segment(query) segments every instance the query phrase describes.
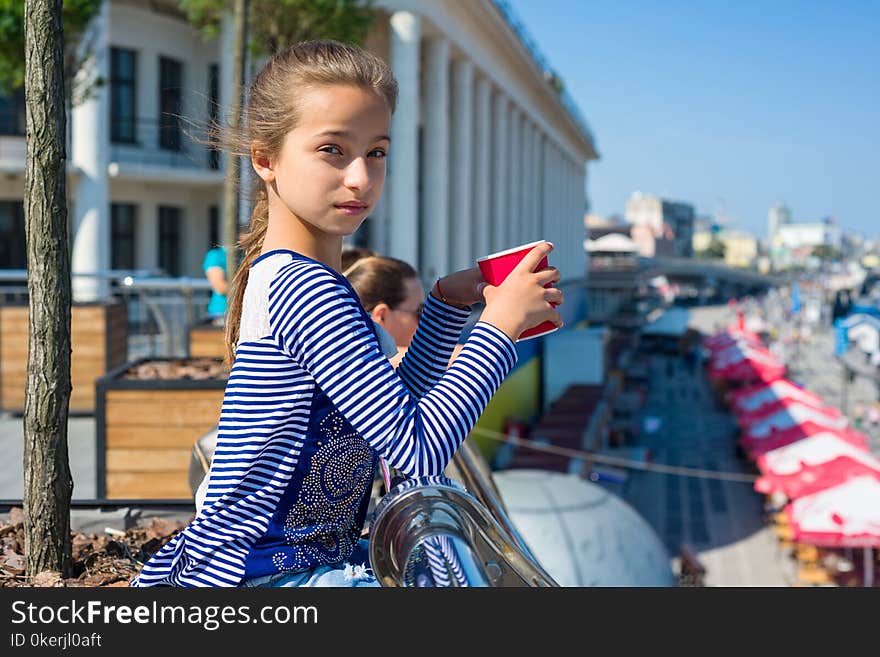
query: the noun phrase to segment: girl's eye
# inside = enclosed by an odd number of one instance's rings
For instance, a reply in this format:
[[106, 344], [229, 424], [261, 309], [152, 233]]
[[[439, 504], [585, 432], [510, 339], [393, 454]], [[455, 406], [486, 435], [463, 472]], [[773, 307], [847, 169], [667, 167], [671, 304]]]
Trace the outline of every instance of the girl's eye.
[[369, 152], [367, 156], [374, 157], [383, 158], [387, 155], [385, 150], [381, 148], [377, 148]]
[[329, 146], [324, 146], [319, 149], [319, 151], [336, 155], [340, 155], [343, 153], [339, 147], [332, 145], [327, 145]]

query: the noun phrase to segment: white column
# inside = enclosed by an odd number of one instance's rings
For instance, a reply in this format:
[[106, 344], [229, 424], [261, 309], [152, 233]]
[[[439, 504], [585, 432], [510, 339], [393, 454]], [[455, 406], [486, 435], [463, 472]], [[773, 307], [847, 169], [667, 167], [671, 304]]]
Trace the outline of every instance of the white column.
[[[73, 215], [73, 242], [71, 259], [73, 300], [79, 302], [98, 301], [109, 296], [109, 282], [92, 277], [80, 278], [75, 275], [93, 273], [110, 268], [110, 234], [108, 166], [109, 162], [108, 97], [106, 85], [94, 87], [90, 97], [72, 110], [72, 162], [79, 172]], [[92, 55], [91, 64], [81, 70], [79, 74], [103, 80], [109, 79], [108, 16], [108, 3], [103, 3], [89, 27], [84, 41], [90, 44]]]
[[552, 174], [550, 169], [552, 154], [552, 145], [548, 138], [542, 136], [540, 153], [541, 171], [541, 183], [540, 194], [541, 212], [540, 239], [551, 239], [546, 236], [552, 231], [551, 204], [550, 188], [552, 184]]
[[151, 269], [158, 267], [158, 206], [154, 197], [143, 201], [136, 206], [136, 227], [135, 240], [137, 252], [136, 263], [137, 267]]
[[[576, 161], [576, 179], [577, 201], [578, 205], [577, 210], [578, 223], [579, 231], [578, 235], [585, 235], [584, 229], [583, 231], [586, 201], [586, 164]], [[584, 271], [584, 267], [586, 260], [582, 252], [578, 252], [573, 265], [576, 266], [578, 272]]]
[[[581, 271], [578, 275], [586, 280], [589, 268], [589, 253], [585, 250], [579, 253], [580, 259], [580, 267]], [[585, 202], [588, 198], [586, 190], [587, 180], [587, 165], [585, 161], [584, 168]], [[585, 223], [583, 229], [584, 239], [588, 239], [588, 234]]]
[[533, 126], [532, 131], [532, 221], [532, 240], [541, 239], [544, 231], [544, 203], [543, 199], [544, 189], [544, 138], [538, 126]]
[[[368, 224], [369, 236], [368, 247], [381, 254], [391, 254], [389, 242], [389, 218], [388, 214], [389, 198], [388, 194], [383, 193], [380, 197], [372, 213], [368, 219]], [[415, 260], [406, 260], [415, 266], [417, 266]], [[414, 225], [418, 217], [413, 217], [412, 222]]]
[[428, 42], [426, 46], [424, 81], [425, 87], [424, 96], [428, 101], [424, 109], [423, 148], [424, 171], [422, 177], [425, 202], [422, 204], [423, 234], [419, 264], [423, 279], [428, 282], [449, 272], [449, 77], [450, 47], [448, 42], [442, 39]]
[[406, 261], [416, 267], [420, 266], [418, 243], [419, 201], [418, 197], [419, 163], [418, 149], [420, 108], [420, 80], [419, 76], [420, 58], [421, 18], [410, 12], [396, 12], [390, 17], [391, 35], [391, 66], [399, 85], [399, 96], [391, 127], [392, 143], [388, 165], [389, 185], [389, 212], [378, 218], [383, 224], [387, 215], [388, 234], [387, 241], [383, 235], [382, 240], [388, 247], [388, 254]]
[[472, 230], [474, 219], [472, 197], [474, 134], [473, 64], [467, 59], [457, 59], [453, 61], [452, 72], [453, 91], [452, 134], [453, 139], [451, 156], [450, 239], [451, 250], [450, 271], [458, 271], [472, 266], [471, 251], [473, 247]]
[[523, 115], [520, 149], [521, 169], [520, 187], [521, 191], [521, 208], [519, 220], [519, 243], [530, 241], [531, 229], [533, 218], [531, 207], [531, 182], [533, 178], [531, 152], [531, 122]]
[[491, 245], [490, 252], [502, 250], [514, 244], [508, 242], [510, 218], [510, 186], [509, 130], [510, 106], [506, 97], [500, 91], [494, 96], [493, 109], [493, 165], [492, 169], [493, 191]]
[[568, 278], [569, 273], [566, 260], [565, 247], [565, 242], [568, 231], [568, 224], [570, 220], [571, 212], [571, 197], [570, 170], [567, 156], [563, 152], [562, 156], [560, 170], [560, 195], [561, 203], [559, 223], [559, 236], [558, 240], [559, 254], [556, 260], [556, 265], [560, 270], [562, 279]]
[[475, 167], [474, 184], [474, 238], [471, 259], [472, 266], [475, 259], [491, 252], [491, 227], [493, 218], [490, 213], [490, 200], [492, 196], [490, 101], [491, 91], [489, 81], [482, 77], [477, 80], [476, 91]]
[[522, 186], [521, 173], [522, 169], [521, 140], [522, 126], [521, 115], [514, 105], [511, 110], [509, 127], [510, 133], [510, 150], [509, 154], [510, 168], [509, 198], [508, 213], [509, 217], [508, 224], [509, 231], [507, 235], [509, 244], [505, 248], [513, 247], [521, 243], [520, 218], [522, 214]]
[[520, 242], [527, 242], [532, 241], [532, 227], [534, 220], [532, 209], [532, 188], [534, 163], [532, 159], [532, 122], [524, 117], [522, 128], [521, 156], [522, 160], [522, 210], [520, 216]]

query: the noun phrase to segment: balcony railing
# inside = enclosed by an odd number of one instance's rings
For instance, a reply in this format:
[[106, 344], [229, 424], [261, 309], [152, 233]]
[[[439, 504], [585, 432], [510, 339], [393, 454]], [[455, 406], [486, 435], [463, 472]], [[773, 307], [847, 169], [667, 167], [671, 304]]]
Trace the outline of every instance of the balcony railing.
[[554, 587], [559, 586], [476, 498], [459, 483], [442, 476], [410, 478], [387, 493], [376, 508], [370, 531], [370, 561], [377, 578], [383, 587]]
[[172, 117], [158, 119], [115, 119], [110, 124], [110, 160], [117, 163], [156, 166], [182, 167], [209, 170], [219, 169], [219, 158], [208, 146], [198, 142], [205, 138], [204, 129], [188, 125], [179, 119]]
[[[128, 360], [145, 357], [187, 357], [189, 349], [189, 328], [206, 320], [206, 311], [211, 292], [210, 283], [203, 277], [168, 277], [156, 270], [108, 270], [87, 274], [74, 274], [73, 279], [97, 279], [107, 282], [111, 296], [122, 300], [126, 303], [128, 319]], [[0, 304], [26, 303], [28, 299], [27, 270], [0, 269]]]

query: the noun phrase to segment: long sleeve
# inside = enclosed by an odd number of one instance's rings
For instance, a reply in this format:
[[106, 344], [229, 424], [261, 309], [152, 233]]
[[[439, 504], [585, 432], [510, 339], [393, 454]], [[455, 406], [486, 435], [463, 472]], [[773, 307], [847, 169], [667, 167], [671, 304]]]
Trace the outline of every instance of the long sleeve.
[[269, 290], [269, 327], [280, 349], [307, 371], [353, 428], [392, 466], [410, 476], [441, 473], [515, 363], [517, 357], [513, 343], [503, 332], [484, 322], [477, 322], [459, 357], [420, 398], [407, 388], [377, 347], [355, 296], [327, 270], [315, 264], [295, 262], [280, 269]]
[[436, 384], [445, 372], [453, 350], [470, 315], [470, 310], [452, 307], [428, 295], [423, 313], [411, 344], [396, 371], [400, 377], [416, 397], [421, 397]]

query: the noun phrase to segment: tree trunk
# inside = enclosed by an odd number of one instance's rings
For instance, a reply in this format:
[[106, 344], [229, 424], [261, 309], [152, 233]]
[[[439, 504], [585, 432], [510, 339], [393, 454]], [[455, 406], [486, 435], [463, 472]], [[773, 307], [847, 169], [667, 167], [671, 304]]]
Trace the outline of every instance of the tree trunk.
[[[235, 0], [234, 13], [234, 27], [232, 61], [232, 79], [230, 97], [229, 129], [234, 133], [240, 131], [246, 58], [245, 51], [247, 40], [248, 0]], [[238, 190], [240, 183], [240, 157], [232, 153], [228, 153], [226, 167], [224, 187], [224, 243], [226, 247], [227, 267], [227, 280], [232, 281], [238, 264], [238, 219], [239, 201]]]
[[46, 570], [68, 574], [71, 555], [70, 530], [70, 502], [73, 485], [68, 458], [67, 426], [70, 391], [70, 314], [71, 292], [67, 229], [66, 173], [66, 125], [63, 66], [62, 0], [25, 0], [25, 82], [27, 141], [25, 185], [25, 212], [30, 323], [24, 423], [24, 497], [26, 568], [30, 576]]

